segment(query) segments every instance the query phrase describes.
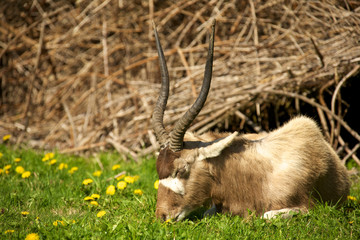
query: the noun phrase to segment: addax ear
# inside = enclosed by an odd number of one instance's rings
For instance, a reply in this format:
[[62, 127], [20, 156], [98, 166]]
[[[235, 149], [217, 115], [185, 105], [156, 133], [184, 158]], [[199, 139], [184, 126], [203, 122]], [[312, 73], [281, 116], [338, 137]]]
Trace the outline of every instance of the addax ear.
[[212, 144], [208, 145], [209, 146], [199, 148], [198, 152], [199, 154], [197, 158], [197, 160], [201, 160], [200, 161], [210, 158], [213, 158], [219, 156], [222, 151], [227, 147], [230, 146], [233, 141], [238, 134], [238, 132], [235, 132], [230, 135], [224, 138], [219, 139], [215, 140]]

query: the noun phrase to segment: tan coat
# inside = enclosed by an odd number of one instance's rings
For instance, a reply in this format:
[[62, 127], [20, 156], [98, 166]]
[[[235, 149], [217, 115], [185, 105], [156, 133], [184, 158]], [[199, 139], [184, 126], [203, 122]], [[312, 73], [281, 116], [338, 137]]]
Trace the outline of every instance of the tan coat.
[[[280, 128], [268, 133], [239, 135], [235, 133], [230, 135], [209, 133], [199, 136], [187, 133], [184, 139], [184, 149], [175, 153], [168, 149], [163, 149], [160, 153], [157, 164], [160, 181], [157, 203], [156, 216], [165, 220], [171, 218], [181, 220], [192, 211], [199, 207], [212, 202], [216, 207], [217, 211], [243, 216], [247, 216], [249, 210], [260, 216], [268, 211], [285, 209], [305, 211], [319, 201], [334, 204], [343, 201], [349, 192], [350, 184], [346, 169], [340, 161], [336, 153], [325, 140], [317, 124], [310, 118], [302, 116], [293, 119]], [[265, 217], [272, 216], [269, 212]]]

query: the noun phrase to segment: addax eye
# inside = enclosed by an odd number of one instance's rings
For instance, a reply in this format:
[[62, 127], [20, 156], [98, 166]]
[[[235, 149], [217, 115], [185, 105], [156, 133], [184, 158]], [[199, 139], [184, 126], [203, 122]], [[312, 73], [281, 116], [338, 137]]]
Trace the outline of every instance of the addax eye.
[[175, 177], [181, 177], [183, 172], [184, 172], [184, 169], [180, 168], [182, 169], [177, 169], [175, 173]]
[[176, 178], [178, 176], [178, 172], [179, 172], [177, 169], [176, 171], [172, 173], [171, 177], [174, 178]]
[[186, 167], [182, 168], [177, 170], [177, 174], [176, 175], [182, 178], [185, 178], [186, 177], [188, 172], [187, 173]]

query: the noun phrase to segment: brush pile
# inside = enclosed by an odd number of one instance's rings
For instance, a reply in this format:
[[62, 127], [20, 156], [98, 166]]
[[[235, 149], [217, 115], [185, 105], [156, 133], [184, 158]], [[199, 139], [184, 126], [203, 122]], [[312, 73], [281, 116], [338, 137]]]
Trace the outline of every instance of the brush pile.
[[152, 23], [156, 23], [167, 61], [171, 81], [170, 94], [164, 121], [165, 126], [171, 128], [197, 97], [202, 81], [212, 19], [217, 19], [212, 87], [206, 103], [190, 130], [200, 133], [216, 128], [224, 130], [241, 130], [244, 126], [253, 131], [267, 130], [270, 112], [266, 110], [270, 103], [285, 110], [275, 112], [276, 123], [285, 115], [305, 103], [314, 108], [329, 140], [347, 158], [354, 156], [359, 145], [349, 148], [340, 135], [345, 131], [360, 143], [360, 135], [342, 120], [347, 107], [341, 100], [340, 89], [348, 79], [359, 74], [360, 50], [360, 3], [356, 1], [310, 1], [306, 0], [242, 1], [217, 1], [186, 0], [174, 1], [138, 0], [134, 1], [114, 0], [97, 0], [57, 1], [47, 0], [19, 1], [13, 0], [0, 2], [0, 33], [1, 84], [0, 135], [11, 134], [13, 142], [21, 143], [40, 148], [58, 148], [60, 152], [73, 152], [94, 151], [112, 147], [128, 156], [134, 157], [153, 152], [158, 148], [151, 126], [150, 119], [160, 86], [160, 77]]

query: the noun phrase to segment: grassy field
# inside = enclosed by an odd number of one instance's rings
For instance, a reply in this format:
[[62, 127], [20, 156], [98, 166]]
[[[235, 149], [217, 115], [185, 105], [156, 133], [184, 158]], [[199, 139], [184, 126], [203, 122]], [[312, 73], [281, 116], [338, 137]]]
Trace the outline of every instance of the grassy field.
[[[256, 217], [245, 219], [236, 216], [220, 215], [201, 219], [201, 214], [197, 213], [184, 221], [176, 223], [164, 223], [155, 219], [156, 191], [153, 184], [157, 179], [157, 174], [155, 168], [155, 159], [151, 156], [136, 163], [132, 161], [122, 161], [117, 153], [100, 153], [94, 157], [83, 158], [75, 156], [50, 153], [37, 152], [25, 149], [17, 149], [5, 144], [0, 144], [0, 239], [360, 239], [360, 186], [358, 182], [353, 185], [350, 199], [340, 208], [329, 207], [320, 204], [306, 215], [295, 215], [292, 219], [285, 220], [277, 218], [271, 221], [267, 221]], [[114, 176], [124, 171], [127, 173], [114, 180]]]

